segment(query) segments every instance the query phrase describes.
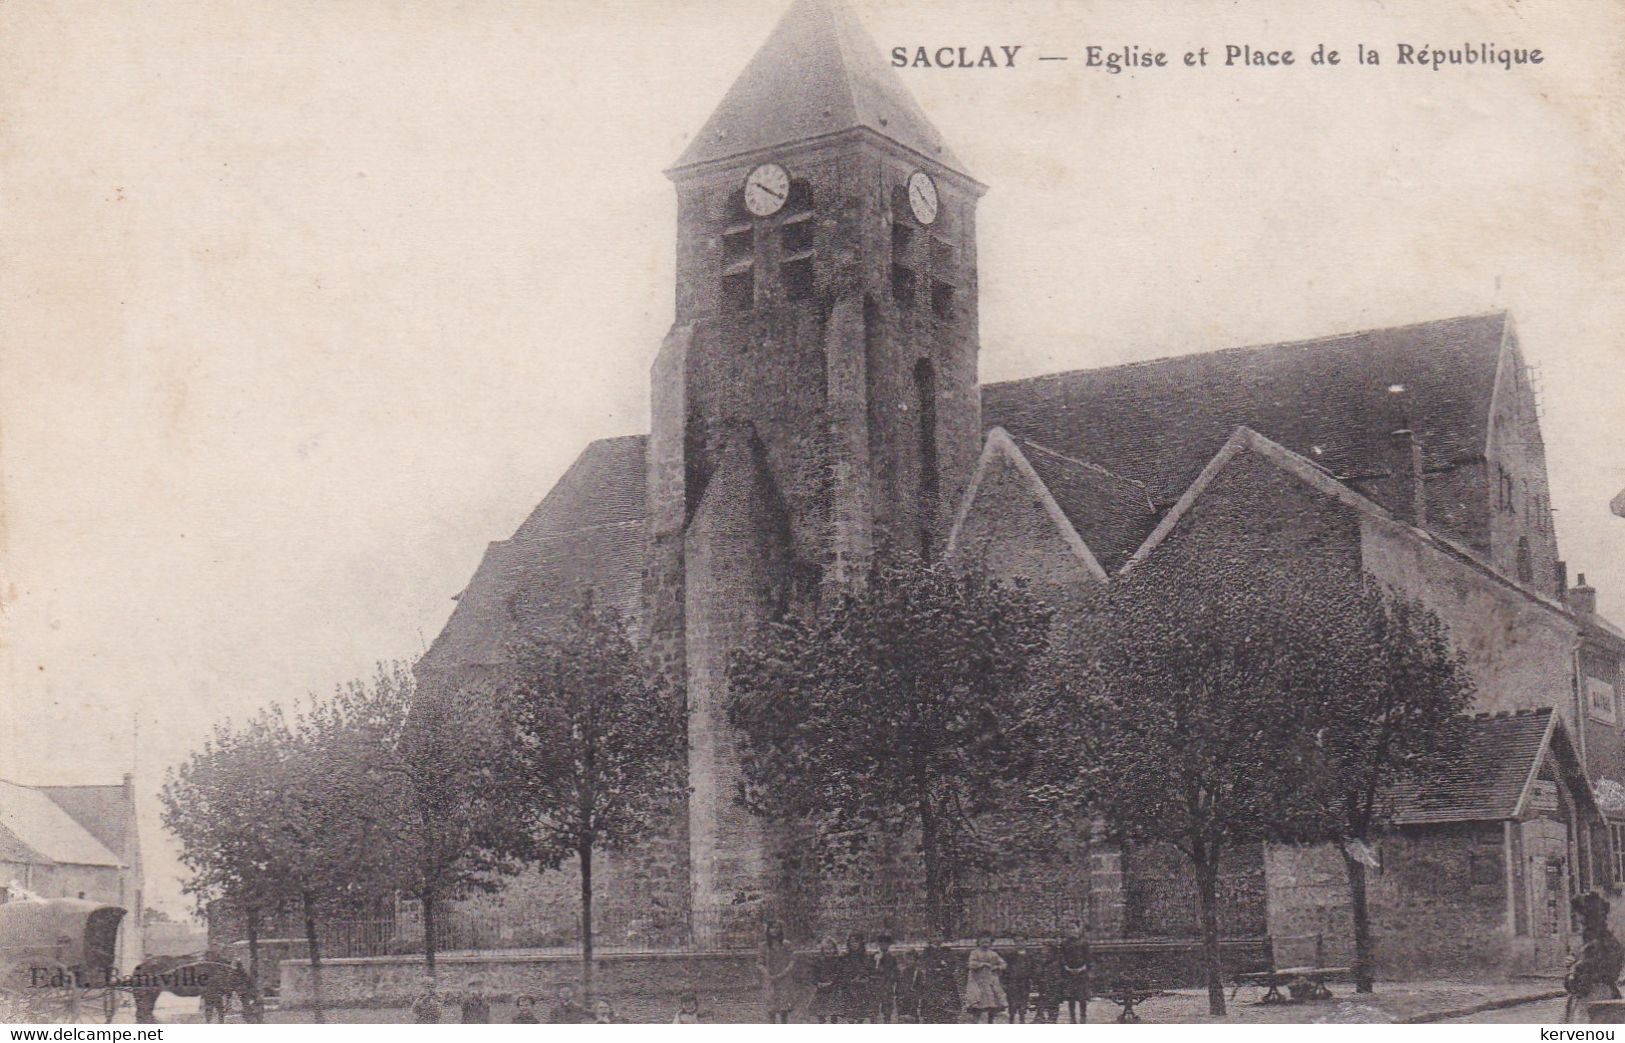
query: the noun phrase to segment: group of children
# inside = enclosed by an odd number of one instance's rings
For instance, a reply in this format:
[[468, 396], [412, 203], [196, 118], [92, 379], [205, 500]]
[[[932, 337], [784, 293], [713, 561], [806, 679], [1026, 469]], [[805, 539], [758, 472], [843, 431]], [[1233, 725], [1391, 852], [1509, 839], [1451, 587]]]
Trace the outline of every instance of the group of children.
[[968, 1013], [974, 1021], [991, 1023], [1000, 1016], [1012, 1023], [1026, 1023], [1030, 1011], [1037, 1022], [1056, 1022], [1064, 1006], [1072, 1023], [1086, 1021], [1091, 953], [1082, 923], [1073, 922], [1066, 937], [1049, 944], [1030, 947], [1019, 942], [1001, 951], [994, 948], [992, 936], [982, 936], [961, 963], [945, 945], [933, 943], [914, 954], [894, 952], [890, 935], [879, 936], [873, 953], [861, 933], [849, 936], [843, 952], [833, 938], [824, 941], [815, 956], [799, 958], [785, 942], [782, 927], [770, 924], [759, 964], [765, 1010], [771, 1023], [786, 1023], [810, 984], [808, 1015], [820, 1023], [859, 1022], [956, 1023]]
[[[863, 934], [851, 934], [843, 952], [833, 938], [825, 940], [815, 956], [799, 956], [785, 941], [781, 926], [769, 925], [758, 965], [766, 1013], [771, 1023], [788, 1023], [792, 1012], [806, 1000], [809, 1017], [823, 1024], [866, 1022], [958, 1023], [969, 1013], [973, 1021], [991, 1023], [1002, 1016], [1012, 1023], [1059, 1021], [1063, 1007], [1071, 1023], [1085, 1022], [1090, 991], [1091, 948], [1081, 923], [1073, 921], [1065, 938], [1033, 947], [1020, 942], [996, 950], [991, 936], [982, 935], [964, 958], [957, 957], [946, 945], [934, 942], [913, 953], [893, 950], [893, 937], [882, 933], [871, 951]], [[432, 977], [426, 977], [410, 1008], [417, 1023], [440, 1023], [446, 1008], [457, 1010], [462, 1023], [490, 1023], [491, 1005], [480, 980], [441, 995]], [[599, 998], [590, 1011], [577, 1001], [573, 985], [561, 984], [545, 1022], [552, 1024], [615, 1024], [615, 1011], [607, 1000]], [[513, 1024], [537, 1024], [542, 1021], [536, 997], [517, 996]], [[706, 1019], [693, 992], [682, 995], [674, 1023], [700, 1023]]]

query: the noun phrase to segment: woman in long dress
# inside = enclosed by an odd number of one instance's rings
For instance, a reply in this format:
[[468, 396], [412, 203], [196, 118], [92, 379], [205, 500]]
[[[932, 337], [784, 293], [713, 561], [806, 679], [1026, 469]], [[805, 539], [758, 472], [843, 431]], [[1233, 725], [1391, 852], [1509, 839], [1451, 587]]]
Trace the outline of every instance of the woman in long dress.
[[973, 1021], [982, 1020], [991, 1025], [995, 1014], [1008, 1008], [1008, 1000], [999, 976], [1007, 967], [1006, 961], [992, 948], [993, 940], [991, 936], [980, 936], [968, 957], [968, 972], [963, 1005], [971, 1013]]
[[1571, 908], [1581, 921], [1582, 947], [1564, 982], [1568, 997], [1565, 1010], [1565, 1022], [1589, 1021], [1588, 1003], [1597, 1000], [1621, 998], [1618, 982], [1625, 965], [1625, 949], [1608, 928], [1607, 921], [1610, 904], [1599, 892], [1592, 891], [1575, 897], [1571, 902]]

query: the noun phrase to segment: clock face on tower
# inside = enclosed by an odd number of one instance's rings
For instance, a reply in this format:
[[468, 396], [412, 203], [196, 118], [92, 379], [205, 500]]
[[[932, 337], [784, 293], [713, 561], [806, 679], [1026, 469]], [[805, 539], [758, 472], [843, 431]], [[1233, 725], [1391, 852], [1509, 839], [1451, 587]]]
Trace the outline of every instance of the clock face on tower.
[[907, 193], [910, 207], [915, 218], [921, 225], [930, 226], [936, 219], [939, 207], [939, 200], [936, 186], [932, 178], [925, 171], [916, 171], [908, 178]]
[[772, 163], [757, 166], [747, 177], [744, 190], [746, 206], [750, 213], [758, 217], [768, 217], [778, 212], [785, 204], [788, 198], [790, 186], [789, 175], [783, 167]]

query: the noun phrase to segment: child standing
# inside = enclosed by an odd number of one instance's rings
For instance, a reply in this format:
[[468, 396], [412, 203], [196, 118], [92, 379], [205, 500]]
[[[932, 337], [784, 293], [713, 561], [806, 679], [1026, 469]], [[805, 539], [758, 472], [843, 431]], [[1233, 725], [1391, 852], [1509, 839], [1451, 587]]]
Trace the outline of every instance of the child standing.
[[834, 938], [826, 938], [821, 944], [819, 952], [814, 964], [814, 991], [810, 1012], [819, 1024], [835, 1023], [839, 1021], [841, 1012], [839, 1008], [838, 985], [841, 968], [841, 958]]
[[758, 963], [765, 1011], [771, 1024], [786, 1024], [795, 1002], [793, 976], [796, 964], [794, 952], [786, 945], [782, 926], [773, 922], [767, 926], [763, 951]]
[[1025, 1024], [1032, 989], [1034, 961], [1027, 948], [1018, 941], [1017, 948], [1006, 957], [1007, 968], [1003, 976], [1003, 982], [1008, 1002], [1008, 1019], [1010, 1024]]
[[972, 1015], [973, 1021], [981, 1020], [991, 1025], [995, 1013], [1004, 1011], [1009, 1004], [998, 974], [1007, 968], [1006, 961], [992, 948], [993, 940], [990, 935], [978, 936], [976, 946], [968, 955], [968, 972], [963, 1005]]

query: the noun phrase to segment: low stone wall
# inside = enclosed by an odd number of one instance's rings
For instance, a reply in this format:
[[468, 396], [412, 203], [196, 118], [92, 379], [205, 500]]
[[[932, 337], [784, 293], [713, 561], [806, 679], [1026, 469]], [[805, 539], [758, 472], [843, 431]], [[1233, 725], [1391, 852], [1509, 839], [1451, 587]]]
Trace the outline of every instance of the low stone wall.
[[[699, 994], [703, 1010], [718, 1012], [723, 1020], [757, 1011], [759, 993], [754, 952], [608, 954], [594, 960], [594, 996], [611, 1001], [622, 1020], [641, 1022], [668, 1022], [676, 1011], [679, 997], [688, 990]], [[437, 956], [437, 984], [442, 993], [455, 992], [478, 980], [484, 993], [500, 1006], [523, 994], [536, 997], [544, 1018], [562, 984], [580, 985], [580, 957], [566, 954], [484, 953]], [[396, 1008], [408, 1006], [420, 987], [426, 970], [422, 956], [323, 960], [323, 1004], [330, 1008]], [[280, 966], [282, 1007], [309, 1008], [312, 998], [311, 967], [302, 960], [284, 960]], [[456, 1020], [455, 1012], [448, 1012], [447, 1020]]]
[[[683, 993], [694, 991], [710, 1021], [754, 1021], [763, 1019], [754, 952], [609, 954], [594, 960], [594, 997], [611, 1001], [621, 1021], [669, 1022]], [[580, 985], [581, 961], [575, 955], [509, 952], [437, 956], [437, 985], [443, 995], [456, 992], [476, 981], [495, 1006], [494, 1020], [504, 1022], [511, 1018], [511, 1000], [523, 994], [536, 997], [544, 1018], [561, 984]], [[1097, 993], [1109, 992], [1120, 982], [1151, 988], [1193, 987], [1203, 983], [1204, 962], [1200, 943], [1187, 939], [1096, 942], [1094, 984]], [[422, 984], [425, 968], [421, 955], [324, 960], [323, 964], [324, 1005], [330, 1008], [402, 1008], [408, 1006]], [[303, 960], [283, 960], [280, 965], [282, 1007], [309, 1008], [312, 998], [311, 967]], [[1267, 939], [1226, 939], [1222, 945], [1228, 975], [1268, 966]], [[804, 980], [795, 1018], [803, 1016], [812, 990]], [[963, 981], [967, 945], [951, 945]], [[804, 953], [804, 966], [810, 965], [812, 953]]]

